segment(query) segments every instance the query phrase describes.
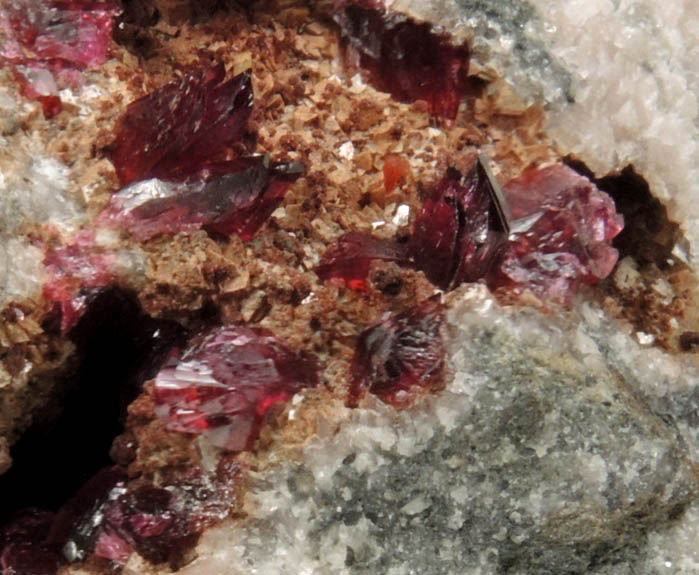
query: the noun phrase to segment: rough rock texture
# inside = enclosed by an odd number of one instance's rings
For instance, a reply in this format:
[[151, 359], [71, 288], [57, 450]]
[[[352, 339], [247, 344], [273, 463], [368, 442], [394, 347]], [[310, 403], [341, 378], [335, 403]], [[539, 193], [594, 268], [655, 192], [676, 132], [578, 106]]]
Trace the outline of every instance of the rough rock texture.
[[[389, 313], [404, 313], [434, 294], [424, 274], [387, 262], [371, 267], [362, 294], [317, 278], [313, 271], [327, 250], [350, 231], [404, 241], [424, 201], [420, 191], [439, 179], [455, 156], [485, 151], [493, 160], [499, 181], [505, 182], [532, 166], [548, 166], [572, 151], [598, 176], [632, 162], [690, 234], [695, 207], [696, 19], [689, 2], [676, 1], [667, 9], [646, 1], [534, 3], [486, 0], [395, 0], [473, 40], [476, 91], [459, 108], [452, 127], [436, 127], [424, 102], [403, 103], [346, 74], [335, 29], [302, 1], [237, 2], [211, 19], [203, 13], [217, 3], [162, 0], [158, 6], [202, 7], [195, 24], [169, 11], [155, 27], [141, 30], [153, 43], [148, 55], [111, 44], [110, 59], [97, 70], [85, 72], [83, 85], [59, 90], [64, 110], [50, 118], [21, 94], [12, 76], [0, 69], [0, 405], [0, 471], [11, 463], [7, 450], [51, 398], [57, 370], [65, 370], [73, 347], [60, 333], [58, 310], [42, 290], [52, 271], [42, 257], [90, 233], [119, 183], [109, 158], [115, 120], [132, 101], [203, 65], [220, 60], [231, 76], [251, 68], [255, 107], [249, 125], [257, 150], [280, 162], [301, 162], [308, 167], [254, 239], [212, 237], [202, 230], [167, 233], [143, 242], [119, 230], [101, 230], [94, 239], [99, 251], [119, 250], [119, 265], [110, 280], [132, 289], [146, 315], [175, 319], [190, 329], [204, 323], [233, 323], [269, 329], [296, 350], [313, 351], [324, 361], [321, 385], [298, 394], [264, 423], [257, 452], [238, 456], [251, 490], [230, 521], [208, 532], [194, 554], [179, 558], [186, 575], [310, 573], [453, 573], [679, 575], [697, 572], [698, 356], [693, 352], [672, 355], [652, 346], [699, 329], [692, 272], [669, 273], [662, 258], [650, 272], [628, 253], [604, 286], [583, 290], [572, 313], [526, 309], [543, 303], [525, 298], [512, 307], [500, 307], [480, 286], [449, 295], [447, 388], [400, 411], [367, 393], [356, 410], [345, 408], [352, 356], [360, 333]], [[121, 460], [133, 474], [163, 490], [197, 462], [215, 464], [216, 450], [164, 426], [155, 414], [151, 384], [130, 407]], [[160, 555], [132, 554], [124, 574], [168, 573]], [[101, 567], [90, 562], [64, 569], [65, 573], [94, 575]]]
[[[607, 322], [590, 309], [556, 319], [537, 312], [498, 307], [481, 286], [452, 293], [447, 332], [454, 379], [443, 393], [399, 413], [379, 402], [368, 402], [353, 412], [332, 411], [319, 426], [323, 431], [296, 454], [299, 458], [258, 477], [246, 499], [247, 520], [208, 532], [199, 549], [201, 556], [181, 573], [282, 573], [292, 569], [306, 573], [492, 574], [617, 573], [616, 566], [638, 564], [638, 572], [649, 573], [659, 560], [678, 563], [669, 573], [683, 573], [697, 558], [691, 543], [696, 532], [696, 511], [684, 511], [699, 489], [699, 477], [678, 440], [674, 423], [651, 412], [639, 398], [641, 368], [620, 376], [615, 366], [624, 353], [619, 346], [596, 346], [594, 338], [603, 334]], [[687, 376], [687, 387], [699, 386], [696, 367]], [[688, 547], [678, 538], [671, 547], [665, 543], [680, 532]], [[642, 547], [646, 563], [635, 557]]]
[[699, 139], [699, 15], [694, 0], [677, 0], [670, 3], [658, 3], [651, 0], [605, 0], [560, 2], [555, 0], [509, 1], [489, 0], [396, 0], [393, 7], [441, 24], [457, 37], [473, 38], [472, 58], [482, 66], [496, 71], [522, 99], [520, 108], [537, 101], [545, 102], [549, 110], [548, 129], [562, 152], [575, 154], [600, 176], [632, 163], [649, 182], [656, 196], [668, 201], [672, 216], [683, 224], [684, 230], [693, 247], [692, 260], [696, 266], [699, 262], [699, 208], [692, 198], [697, 194]]

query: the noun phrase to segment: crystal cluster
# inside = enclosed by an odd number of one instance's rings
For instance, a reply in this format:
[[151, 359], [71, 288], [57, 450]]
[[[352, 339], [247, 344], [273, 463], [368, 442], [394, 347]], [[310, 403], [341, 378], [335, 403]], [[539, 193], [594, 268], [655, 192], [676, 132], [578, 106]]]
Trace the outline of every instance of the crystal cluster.
[[87, 298], [92, 290], [109, 285], [118, 275], [118, 255], [114, 248], [102, 249], [96, 242], [100, 229], [112, 228], [127, 230], [135, 240], [144, 241], [159, 235], [202, 229], [210, 233], [227, 235], [236, 234], [244, 241], [250, 241], [281, 202], [294, 181], [306, 171], [301, 163], [272, 163], [265, 155], [234, 156], [231, 145], [240, 144], [245, 134], [254, 103], [250, 71], [226, 80], [224, 66], [217, 65], [164, 86], [130, 104], [118, 123], [112, 158], [119, 179], [125, 187], [115, 193], [97, 220], [97, 230], [80, 234], [70, 245], [55, 249], [48, 247], [45, 260], [51, 279], [44, 289], [46, 298], [60, 304], [63, 312], [62, 327], [64, 334], [74, 326], [84, 310]]
[[593, 284], [607, 277], [613, 269], [619, 254], [610, 244], [623, 228], [623, 217], [616, 212], [613, 200], [606, 194], [600, 191], [587, 179], [565, 166], [557, 165], [542, 169], [529, 171], [506, 185], [504, 189], [514, 220], [510, 238], [498, 267], [486, 278], [491, 288], [503, 288], [517, 292], [528, 289], [542, 298], [570, 302], [580, 283]]
[[293, 181], [305, 172], [302, 164], [272, 164], [263, 156], [230, 157], [232, 145], [241, 142], [246, 133], [253, 105], [253, 96], [250, 70], [225, 81], [225, 68], [220, 64], [167, 85], [131, 103], [119, 121], [112, 158], [120, 181], [126, 187], [114, 195], [101, 221], [128, 229], [141, 241], [161, 233], [174, 233], [181, 230], [203, 228], [209, 231], [224, 234], [236, 233], [245, 241], [250, 240], [280, 203]]
[[86, 68], [99, 66], [107, 59], [114, 17], [121, 11], [116, 3], [81, 0], [65, 1], [12, 0], [4, 3], [0, 16], [0, 63], [8, 62], [26, 97], [40, 101], [46, 117], [50, 118], [61, 111], [62, 105], [57, 92], [59, 84], [71, 86], [80, 82], [80, 71]]
[[346, 58], [350, 64], [356, 64], [365, 72], [370, 82], [378, 88], [389, 93], [398, 100], [408, 102], [423, 100], [427, 102], [431, 114], [448, 122], [453, 120], [456, 116], [460, 102], [468, 87], [469, 50], [466, 45], [456, 46], [451, 44], [447, 36], [436, 33], [429, 24], [416, 22], [402, 14], [390, 12], [382, 2], [377, 0], [338, 0], [335, 7], [335, 19], [340, 26], [346, 45]]
[[141, 480], [129, 483], [126, 471], [118, 466], [103, 469], [93, 477], [65, 504], [55, 513], [28, 510], [13, 519], [4, 529], [0, 537], [2, 575], [54, 575], [62, 564], [85, 560], [91, 553], [123, 566], [134, 551], [154, 563], [175, 562], [189, 549], [195, 545], [201, 532], [208, 526], [226, 517], [235, 503], [236, 482], [239, 472], [237, 465], [228, 458], [222, 458], [215, 470], [208, 473], [196, 468], [181, 472], [175, 481], [159, 485]]
[[445, 354], [443, 341], [440, 331], [444, 320], [441, 302], [436, 299], [429, 299], [407, 313], [389, 315], [386, 319], [362, 332], [359, 337], [352, 366], [352, 379], [348, 401], [349, 406], [356, 406], [362, 395], [367, 391], [394, 405], [404, 405], [408, 403], [408, 392], [413, 388], [435, 390], [444, 386]]
[[412, 236], [406, 245], [358, 233], [348, 234], [327, 251], [316, 271], [321, 278], [343, 280], [351, 289], [364, 288], [372, 261], [387, 260], [422, 271], [430, 281], [442, 290], [450, 290], [461, 284], [484, 280], [491, 289], [519, 293], [528, 290], [540, 298], [569, 304], [581, 283], [591, 284], [607, 277], [614, 267], [618, 254], [610, 243], [623, 227], [623, 217], [618, 214], [610, 197], [596, 188], [590, 181], [567, 167], [559, 165], [529, 171], [505, 186], [502, 195], [497, 192], [497, 183], [486, 174], [481, 161], [465, 176], [451, 168], [428, 197], [417, 217]]
[[212, 444], [234, 452], [252, 448], [258, 436], [264, 417], [273, 405], [287, 401], [301, 389], [318, 385], [318, 368], [314, 359], [297, 354], [276, 338], [268, 330], [231, 325], [214, 328], [197, 336], [182, 353], [173, 355], [155, 378], [156, 414], [164, 420], [168, 429], [194, 434], [204, 434]]

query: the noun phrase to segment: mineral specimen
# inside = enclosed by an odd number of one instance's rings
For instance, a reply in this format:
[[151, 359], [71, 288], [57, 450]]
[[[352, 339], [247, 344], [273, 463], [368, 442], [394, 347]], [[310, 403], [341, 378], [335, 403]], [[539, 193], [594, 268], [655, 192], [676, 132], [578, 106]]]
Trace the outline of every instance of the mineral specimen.
[[352, 366], [353, 377], [347, 403], [355, 408], [361, 396], [367, 391], [394, 405], [406, 405], [409, 401], [409, 391], [415, 387], [431, 390], [440, 389], [444, 384], [445, 355], [443, 339], [440, 331], [444, 320], [442, 305], [439, 300], [433, 298], [422, 303], [409, 312], [389, 316], [380, 323], [365, 330], [359, 337]]
[[177, 82], [170, 83], [131, 103], [119, 121], [112, 157], [121, 185], [153, 177], [180, 180], [201, 169], [203, 163], [223, 159], [227, 146], [241, 139], [246, 131], [253, 104], [253, 96], [250, 71], [245, 72], [226, 81], [224, 66], [220, 64], [206, 70], [189, 74]]
[[467, 79], [469, 64], [469, 50], [466, 45], [456, 46], [451, 44], [447, 36], [436, 33], [429, 24], [416, 22], [402, 14], [390, 12], [380, 0], [338, 0], [335, 9], [335, 19], [340, 26], [346, 45], [346, 57], [349, 62], [358, 64], [366, 73], [370, 82], [378, 88], [391, 94], [398, 100], [408, 102], [423, 100], [427, 102], [431, 114], [448, 122], [453, 120], [456, 116], [460, 102], [467, 89]]
[[159, 234], [203, 228], [208, 231], [229, 235], [235, 233], [245, 241], [250, 240], [280, 203], [292, 183], [304, 171], [303, 164], [270, 164], [267, 158], [262, 156], [253, 156], [206, 165], [179, 182], [152, 178], [132, 184], [113, 195], [109, 205], [100, 218], [104, 225], [126, 228], [138, 240], [145, 240]]
[[205, 332], [196, 337], [182, 353], [173, 355], [155, 378], [156, 413], [165, 423], [168, 429], [194, 434], [204, 434], [212, 444], [233, 451], [251, 449], [259, 434], [264, 417], [273, 405], [288, 400], [303, 388], [318, 385], [318, 372], [314, 359], [300, 356], [274, 337], [267, 329], [236, 326], [223, 326]]
[[5, 527], [0, 538], [2, 575], [53, 575], [61, 564], [83, 561], [90, 553], [123, 566], [134, 551], [156, 563], [167, 561], [175, 562], [185, 551], [193, 546], [204, 529], [216, 521], [226, 517], [236, 500], [235, 486], [238, 475], [238, 465], [224, 456], [213, 471], [205, 472], [197, 468], [182, 472], [173, 480], [161, 486], [142, 481], [129, 484], [126, 469], [116, 466], [103, 469], [94, 476], [55, 514], [36, 510], [24, 511]]

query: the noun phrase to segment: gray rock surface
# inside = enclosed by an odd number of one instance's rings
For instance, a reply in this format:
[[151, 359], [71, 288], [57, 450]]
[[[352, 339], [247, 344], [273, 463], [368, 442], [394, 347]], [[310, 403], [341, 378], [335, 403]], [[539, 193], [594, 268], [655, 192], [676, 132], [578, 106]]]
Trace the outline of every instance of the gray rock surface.
[[[448, 338], [454, 379], [445, 391], [401, 412], [377, 402], [349, 412], [340, 408], [320, 425], [321, 435], [304, 448], [295, 464], [286, 463], [259, 477], [247, 499], [248, 520], [210, 531], [200, 547], [200, 556], [183, 573], [284, 573], [294, 569], [301, 573], [412, 574], [554, 574], [617, 573], [616, 568], [649, 574], [678, 520], [689, 517], [685, 511], [696, 496], [699, 478], [672, 418], [655, 415], [644, 399], [637, 374], [617, 370], [614, 346], [601, 350], [593, 340], [608, 327], [594, 318], [593, 310], [556, 318], [531, 310], [500, 308], [480, 286], [452, 295]], [[690, 370], [688, 384], [696, 386], [699, 379]]]

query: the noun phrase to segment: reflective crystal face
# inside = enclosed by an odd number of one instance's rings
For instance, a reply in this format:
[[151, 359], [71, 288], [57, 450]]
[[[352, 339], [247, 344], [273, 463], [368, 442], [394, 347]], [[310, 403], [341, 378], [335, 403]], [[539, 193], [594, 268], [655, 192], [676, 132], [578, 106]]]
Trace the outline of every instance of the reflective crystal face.
[[431, 114], [447, 122], [452, 121], [456, 116], [461, 100], [467, 89], [467, 78], [469, 63], [469, 50], [467, 46], [454, 46], [447, 37], [434, 32], [429, 24], [416, 22], [402, 15], [388, 14], [382, 2], [360, 1], [338, 1], [336, 7], [335, 18], [341, 28], [347, 51], [346, 58], [349, 63], [356, 63], [364, 70], [370, 82], [380, 89], [389, 93], [398, 100], [407, 102], [426, 100]]
[[408, 404], [410, 397], [408, 393], [414, 387], [430, 390], [440, 389], [444, 384], [445, 352], [441, 329], [444, 320], [441, 303], [434, 298], [424, 302], [408, 313], [392, 315], [383, 321], [365, 330], [359, 337], [353, 362], [352, 379], [348, 404], [353, 407], [367, 390], [385, 401], [397, 405]]
[[286, 401], [303, 388], [318, 385], [317, 367], [314, 360], [298, 355], [264, 329], [238, 326], [222, 326], [199, 335], [181, 355], [172, 357], [155, 379], [156, 414], [164, 420], [168, 429], [195, 434], [204, 434], [212, 444], [233, 451], [239, 451], [253, 447], [265, 415], [274, 404]]
[[241, 139], [246, 131], [253, 104], [251, 73], [247, 72], [226, 80], [223, 66], [219, 65], [209, 69], [191, 73], [178, 82], [168, 84], [131, 103], [119, 120], [112, 159], [121, 185], [153, 177], [164, 179], [181, 179], [201, 168], [202, 164], [218, 159], [227, 146]]

